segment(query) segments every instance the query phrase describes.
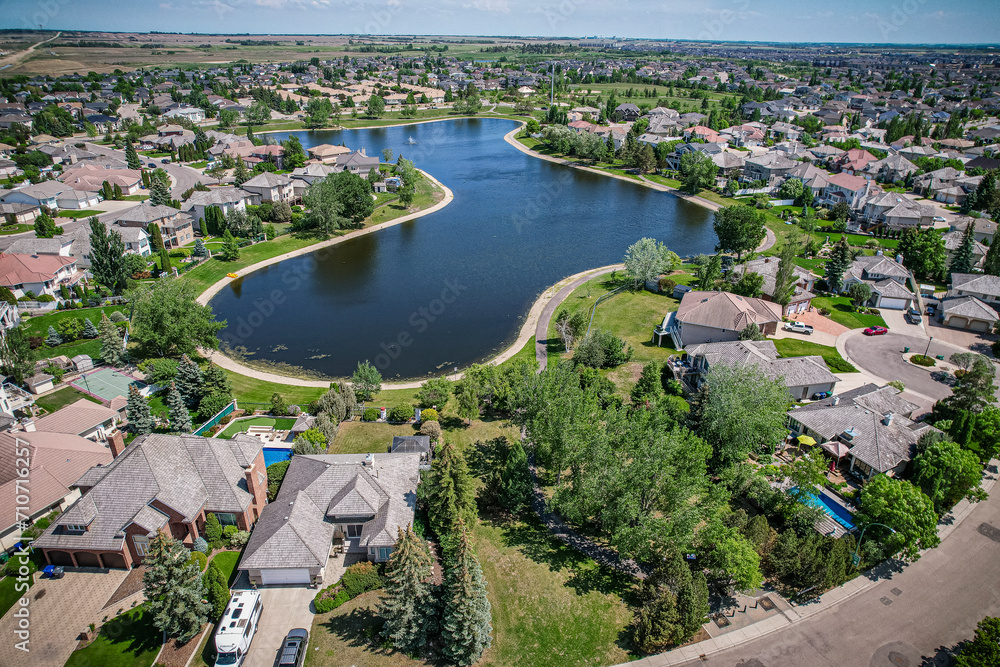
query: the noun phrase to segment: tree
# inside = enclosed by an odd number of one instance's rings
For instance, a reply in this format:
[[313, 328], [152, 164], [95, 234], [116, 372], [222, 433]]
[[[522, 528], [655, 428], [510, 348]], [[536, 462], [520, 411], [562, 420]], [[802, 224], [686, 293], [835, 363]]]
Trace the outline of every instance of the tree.
[[62, 233], [62, 228], [56, 225], [53, 219], [47, 214], [43, 212], [35, 220], [33, 227], [37, 238], [51, 238]]
[[147, 399], [142, 395], [134, 384], [129, 385], [129, 394], [126, 409], [126, 413], [131, 430], [138, 435], [148, 434], [152, 431], [155, 424], [154, 420], [151, 415]]
[[149, 543], [148, 551], [142, 562], [146, 569], [143, 575], [143, 584], [147, 612], [152, 615], [154, 625], [168, 637], [174, 637], [183, 643], [194, 637], [208, 620], [209, 606], [203, 599], [205, 595], [199, 565], [189, 561], [190, 553], [180, 541], [172, 539], [165, 532], [158, 532]]
[[126, 288], [129, 276], [126, 271], [125, 254], [125, 245], [118, 230], [113, 230], [109, 233], [105, 224], [96, 217], [91, 217], [89, 221], [90, 231], [89, 239], [91, 248], [90, 258], [91, 262], [91, 272], [97, 282], [110, 288], [116, 295], [121, 293]]
[[182, 397], [173, 382], [168, 390], [166, 403], [168, 408], [168, 416], [171, 430], [180, 433], [186, 433], [190, 431], [192, 427], [190, 415]]
[[662, 393], [661, 372], [660, 366], [655, 360], [644, 364], [638, 380], [632, 389], [630, 395], [633, 405], [638, 405], [648, 400], [655, 399], [659, 397]]
[[912, 480], [931, 500], [937, 513], [942, 516], [963, 498], [976, 502], [985, 499], [986, 495], [980, 485], [982, 477], [982, 467], [978, 458], [973, 452], [963, 449], [954, 442], [940, 441], [930, 445], [913, 460], [914, 470]]
[[454, 388], [454, 383], [442, 375], [442, 377], [432, 378], [424, 382], [416, 395], [419, 406], [423, 408], [429, 408], [433, 406], [439, 406], [443, 408], [447, 402]]
[[371, 401], [375, 394], [381, 392], [381, 387], [382, 377], [378, 370], [367, 360], [363, 362], [359, 362], [355, 371], [352, 377], [352, 382], [355, 395], [358, 401], [362, 402]]
[[831, 219], [840, 222], [846, 222], [849, 216], [851, 210], [850, 205], [845, 202], [838, 202], [831, 208]]
[[215, 164], [217, 165], [205, 171], [205, 174], [217, 181], [217, 184], [221, 185], [222, 180], [225, 176], [227, 171], [226, 167], [221, 164]]
[[223, 234], [223, 242], [221, 252], [221, 258], [225, 261], [235, 261], [239, 259], [240, 255], [240, 249], [235, 237], [232, 234], [229, 229], [226, 229]]
[[653, 147], [648, 144], [644, 144], [640, 149], [636, 151], [634, 158], [634, 165], [640, 173], [649, 173], [655, 171], [657, 165], [655, 153]]
[[30, 374], [33, 367], [33, 354], [24, 328], [18, 326], [6, 331], [4, 335], [0, 337], [0, 372], [18, 385], [23, 384], [25, 377]]
[[836, 293], [841, 291], [843, 284], [843, 275], [853, 261], [853, 253], [850, 248], [846, 235], [844, 235], [832, 248], [829, 258], [826, 263], [824, 276], [827, 284], [830, 290]]
[[[873, 523], [885, 524], [895, 531], [882, 539], [885, 553], [889, 555], [900, 553], [904, 560], [918, 560], [920, 550], [936, 547], [940, 542], [937, 532], [938, 517], [932, 501], [919, 489], [908, 481], [888, 477], [884, 475], [877, 475], [861, 489], [858, 500], [859, 513], [858, 518], [861, 527]], [[869, 533], [869, 538], [876, 537]]]
[[384, 620], [383, 635], [398, 650], [411, 653], [424, 646], [435, 628], [437, 611], [429, 579], [432, 571], [432, 560], [426, 543], [407, 526], [406, 531], [398, 527], [398, 537], [385, 570], [384, 593], [378, 608], [378, 615]]
[[727, 207], [723, 207], [715, 212], [713, 226], [719, 241], [716, 247], [717, 251], [736, 253], [738, 262], [744, 253], [752, 252], [761, 244], [766, 237], [766, 231], [764, 225], [765, 217], [764, 212], [748, 205], [738, 204]]
[[94, 339], [99, 337], [100, 333], [96, 326], [92, 322], [89, 318], [85, 318], [84, 325], [81, 336], [88, 339]]
[[698, 419], [698, 432], [708, 442], [713, 444], [715, 468], [724, 468], [743, 461], [750, 452], [770, 453], [788, 432], [785, 425], [789, 396], [782, 378], [770, 379], [754, 366], [738, 367], [717, 364], [710, 367], [700, 394], [700, 415]]
[[778, 258], [779, 266], [775, 279], [775, 285], [772, 296], [773, 301], [783, 307], [787, 306], [795, 292], [798, 278], [795, 272], [796, 268], [794, 261], [800, 249], [799, 245], [791, 239], [787, 239], [781, 246]]
[[719, 580], [740, 591], [749, 591], [760, 587], [763, 582], [763, 576], [760, 570], [760, 558], [753, 545], [747, 538], [732, 528], [728, 528], [716, 522], [700, 531], [697, 536], [697, 543], [702, 554], [702, 563], [709, 571], [712, 577]]
[[755, 272], [744, 271], [737, 282], [730, 288], [731, 293], [750, 298], [759, 298], [762, 293], [763, 284], [764, 280], [763, 276]]
[[98, 326], [100, 334], [101, 346], [101, 356], [105, 364], [117, 368], [124, 366], [127, 362], [128, 358], [125, 350], [121, 333], [117, 326], [109, 320], [107, 316], [102, 313], [102, 317]]
[[760, 329], [759, 325], [756, 322], [752, 322], [746, 326], [738, 333], [738, 339], [742, 341], [762, 341], [766, 339], [766, 337]]
[[293, 453], [299, 455], [322, 454], [326, 454], [327, 442], [325, 435], [319, 430], [315, 428], [310, 428], [305, 431], [295, 439], [292, 449]]
[[682, 177], [682, 189], [690, 194], [697, 194], [702, 188], [711, 187], [714, 183], [718, 168], [709, 156], [701, 151], [690, 151], [682, 155], [679, 166]]
[[800, 457], [790, 464], [781, 468], [792, 484], [789, 494], [801, 502], [806, 502], [808, 498], [815, 495], [815, 488], [826, 483], [826, 461], [819, 450], [815, 449]]
[[662, 274], [672, 272], [680, 263], [679, 257], [662, 243], [658, 243], [655, 239], [646, 237], [641, 239], [629, 246], [624, 257], [625, 271], [628, 276], [632, 278], [633, 290], [641, 287], [647, 282]]
[[304, 165], [308, 157], [297, 136], [291, 135], [281, 144], [285, 151], [283, 161], [284, 169], [294, 169]]
[[366, 181], [356, 174], [346, 170], [332, 176], [336, 182], [337, 195], [342, 205], [341, 214], [356, 225], [372, 214], [374, 210], [374, 201], [371, 195], [371, 188]]
[[[200, 238], [195, 240], [194, 246], [192, 252], [192, 257], [203, 257], [207, 255], [207, 249], [202, 239]], [[203, 236], [207, 236], [207, 230], [203, 230]], [[202, 219], [201, 223], [204, 227], [204, 219]]]
[[469, 473], [464, 456], [451, 443], [446, 443], [440, 447], [431, 464], [431, 469], [424, 479], [421, 492], [426, 500], [430, 525], [444, 542], [462, 520], [474, 521], [475, 517], [475, 493], [473, 480]]
[[692, 572], [679, 551], [672, 550], [639, 586], [640, 611], [636, 622], [635, 633], [636, 641], [642, 651], [647, 653], [659, 651], [669, 646], [681, 643], [698, 631], [710, 611], [707, 584], [703, 572]]
[[872, 290], [869, 284], [864, 282], [852, 282], [847, 289], [847, 294], [851, 301], [855, 309], [864, 305], [871, 297]]
[[[983, 269], [984, 273], [995, 276], [1000, 276], [1000, 243], [995, 242], [990, 244], [983, 263]], [[973, 223], [969, 223], [971, 227]]]
[[573, 346], [574, 342], [585, 333], [588, 325], [588, 320], [586, 315], [582, 309], [570, 314], [568, 310], [564, 308], [556, 315], [556, 329], [560, 336], [566, 350], [570, 350]]
[[166, 180], [162, 178], [153, 178], [151, 183], [149, 204], [155, 206], [168, 206], [170, 203], [170, 192]]
[[209, 621], [218, 621], [224, 613], [230, 599], [230, 591], [225, 576], [219, 568], [215, 561], [210, 561], [202, 579], [203, 585], [210, 607]]
[[903, 231], [897, 250], [903, 259], [903, 264], [917, 277], [928, 277], [934, 279], [943, 279], [947, 270], [947, 253], [943, 236], [938, 230], [929, 227], [924, 229], [909, 228]]
[[803, 182], [796, 178], [787, 178], [781, 185], [778, 192], [780, 199], [786, 200], [799, 198], [803, 191]]
[[372, 94], [368, 100], [366, 106], [366, 115], [371, 118], [379, 118], [383, 115], [385, 108], [385, 103], [383, 99], [377, 95]]
[[710, 256], [700, 255], [695, 259], [697, 280], [697, 289], [702, 291], [715, 289], [716, 285], [721, 277], [721, 255], [716, 255]]
[[244, 115], [248, 128], [248, 137], [252, 130], [253, 125], [264, 125], [271, 119], [272, 113], [271, 108], [263, 102], [259, 101], [253, 104], [246, 110]]
[[966, 228], [963, 234], [961, 243], [954, 253], [949, 268], [949, 273], [971, 273], [975, 262], [974, 251], [975, 247], [974, 224], [969, 223]]
[[46, 345], [50, 347], [55, 347], [63, 343], [63, 338], [56, 330], [53, 326], [49, 326], [47, 331], [47, 335], [45, 341]]
[[187, 354], [183, 354], [178, 365], [176, 375], [174, 379], [174, 384], [186, 404], [190, 407], [194, 407], [200, 399], [202, 394], [202, 375], [198, 364], [191, 360]]
[[997, 388], [993, 383], [995, 376], [995, 366], [989, 358], [978, 355], [971, 367], [958, 380], [950, 395], [943, 402], [946, 406], [954, 410], [964, 410], [974, 413], [980, 413], [988, 406], [994, 404]]
[[132, 170], [141, 170], [141, 160], [131, 141], [128, 141], [126, 145], [125, 151], [127, 167]]
[[420, 179], [420, 173], [414, 166], [413, 162], [400, 157], [397, 162], [396, 171], [397, 175], [401, 177], [403, 185], [396, 190], [400, 201], [404, 206], [411, 206], [415, 193], [416, 182]]
[[305, 226], [327, 234], [339, 229], [345, 228], [351, 223], [344, 211], [344, 204], [340, 198], [339, 185], [334, 174], [323, 179], [313, 182], [307, 190], [303, 198], [303, 204], [308, 210], [303, 221]]
[[491, 645], [492, 621], [491, 605], [487, 597], [486, 583], [481, 567], [470, 546], [464, 521], [457, 528], [457, 546], [450, 565], [445, 573], [443, 585], [443, 603], [441, 629], [444, 656], [452, 663], [458, 665], [469, 665], [478, 662], [484, 651]]
[[528, 502], [533, 486], [526, 453], [519, 440], [512, 441], [502, 436], [486, 442], [477, 442], [475, 447], [488, 453], [484, 458], [486, 474], [484, 479], [483, 496], [487, 503], [513, 513], [518, 513]]
[[973, 640], [962, 645], [956, 657], [955, 663], [956, 667], [990, 667], [1000, 664], [1000, 617], [986, 617], [978, 623]]
[[241, 156], [237, 156], [234, 171], [234, 186], [239, 187], [247, 181], [250, 180], [251, 176], [247, 167]]
[[198, 347], [218, 349], [217, 332], [226, 326], [226, 321], [215, 321], [211, 307], [197, 303], [197, 290], [190, 282], [179, 280], [161, 280], [149, 285], [143, 285], [127, 292], [126, 297], [133, 309], [131, 324], [131, 338], [148, 352], [157, 356], [194, 355]]

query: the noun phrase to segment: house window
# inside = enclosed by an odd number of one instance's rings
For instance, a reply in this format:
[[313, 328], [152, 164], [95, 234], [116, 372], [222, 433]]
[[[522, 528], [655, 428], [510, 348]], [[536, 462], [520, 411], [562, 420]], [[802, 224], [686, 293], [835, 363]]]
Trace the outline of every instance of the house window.
[[86, 526], [77, 524], [66, 524], [65, 527], [66, 530], [72, 532], [86, 532]]
[[393, 547], [378, 547], [378, 560], [388, 560], [392, 552]]
[[350, 524], [346, 526], [347, 530], [347, 534], [348, 538], [357, 538], [361, 536], [363, 526], [359, 524]]
[[219, 520], [220, 524], [224, 526], [232, 525], [237, 526], [236, 515], [232, 513], [216, 513], [215, 516]]
[[133, 537], [133, 541], [136, 551], [139, 556], [143, 556], [147, 555], [149, 548], [149, 541], [147, 536], [135, 535]]

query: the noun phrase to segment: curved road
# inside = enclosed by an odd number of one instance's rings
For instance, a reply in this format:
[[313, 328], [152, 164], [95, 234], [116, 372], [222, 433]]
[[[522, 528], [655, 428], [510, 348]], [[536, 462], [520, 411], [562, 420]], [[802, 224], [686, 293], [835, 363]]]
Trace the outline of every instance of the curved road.
[[[977, 622], [984, 616], [1000, 616], [1000, 501], [1000, 493], [994, 492], [987, 501], [978, 504], [937, 548], [924, 553], [919, 560], [844, 601], [774, 632], [710, 655], [707, 661], [715, 667], [912, 667], [950, 664], [943, 650], [972, 637]], [[629, 665], [704, 665], [700, 658], [683, 661], [668, 653], [633, 662]]]
[[[144, 167], [150, 163], [155, 163], [157, 167], [162, 168], [174, 179], [174, 186], [171, 192], [173, 197], [179, 199], [181, 194], [194, 186], [199, 182], [204, 182], [212, 180], [196, 170], [189, 167], [172, 163], [168, 164], [162, 164], [159, 158], [149, 158], [140, 154]], [[125, 160], [125, 152], [95, 144], [88, 143], [85, 149], [92, 152]]]
[[57, 32], [54, 36], [46, 40], [41, 41], [30, 46], [26, 49], [22, 51], [19, 51], [0, 60], [0, 66], [4, 69], [8, 68], [29, 55], [38, 47], [59, 38], [62, 32]]
[[535, 349], [536, 359], [538, 363], [538, 372], [545, 370], [547, 366], [547, 353], [548, 331], [551, 319], [555, 311], [568, 296], [580, 285], [598, 276], [607, 274], [624, 268], [623, 264], [611, 266], [583, 275], [569, 283], [557, 292], [545, 306], [539, 318], [535, 331], [535, 338], [536, 344]]

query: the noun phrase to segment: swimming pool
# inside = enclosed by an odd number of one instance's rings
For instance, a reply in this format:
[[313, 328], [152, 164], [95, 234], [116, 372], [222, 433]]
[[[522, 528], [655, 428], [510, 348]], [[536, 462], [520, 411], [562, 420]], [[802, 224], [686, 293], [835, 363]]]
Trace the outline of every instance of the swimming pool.
[[290, 448], [284, 448], [264, 447], [263, 451], [265, 466], [268, 466], [274, 463], [291, 459], [292, 451]]
[[844, 507], [835, 501], [823, 491], [820, 491], [818, 495], [812, 494], [806, 494], [801, 501], [810, 506], [817, 507], [833, 518], [839, 524], [849, 531], [854, 530], [856, 526], [853, 522], [853, 515]]

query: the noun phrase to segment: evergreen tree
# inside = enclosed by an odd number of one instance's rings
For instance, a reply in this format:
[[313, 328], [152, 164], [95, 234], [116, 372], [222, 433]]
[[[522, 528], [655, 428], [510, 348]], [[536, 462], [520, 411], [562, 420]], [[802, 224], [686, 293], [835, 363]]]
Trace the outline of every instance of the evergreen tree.
[[159, 251], [165, 248], [164, 243], [158, 224], [154, 223], [150, 223], [147, 228], [147, 231], [151, 237], [150, 242], [154, 250]]
[[132, 170], [137, 170], [141, 169], [141, 161], [136, 150], [131, 142], [127, 142], [125, 151], [127, 167]]
[[[984, 273], [995, 276], [1000, 276], [1000, 242], [995, 241], [990, 245], [985, 257], [983, 267]], [[970, 221], [969, 226], [974, 226]]]
[[153, 178], [150, 190], [150, 196], [149, 203], [154, 206], [168, 206], [171, 201], [170, 194], [166, 180], [159, 178]]
[[974, 231], [974, 224], [969, 223], [967, 226], [962, 238], [962, 242], [954, 254], [949, 269], [949, 273], [971, 273], [974, 263], [974, 259], [973, 252], [975, 244]]
[[209, 621], [217, 621], [221, 618], [230, 599], [230, 593], [225, 576], [213, 560], [208, 566], [202, 578], [204, 589], [211, 608]]
[[62, 344], [63, 340], [59, 333], [55, 329], [53, 326], [49, 326], [46, 337], [45, 342], [49, 347], [54, 347]]
[[126, 413], [132, 431], [139, 435], [150, 433], [153, 429], [154, 425], [154, 421], [151, 415], [147, 399], [143, 397], [135, 385], [130, 385]]
[[116, 294], [120, 294], [127, 287], [128, 273], [125, 258], [125, 245], [118, 229], [113, 229], [109, 232], [106, 225], [96, 217], [92, 217], [89, 221], [90, 230], [89, 239], [91, 247], [91, 271], [96, 281], [108, 287]]
[[465, 522], [460, 519], [457, 528], [457, 544], [451, 565], [445, 573], [443, 588], [442, 633], [443, 653], [450, 662], [457, 665], [470, 665], [478, 661], [491, 644], [492, 622], [491, 606], [487, 596], [486, 583], [481, 566], [470, 548]]
[[830, 256], [826, 264], [825, 271], [825, 279], [830, 290], [834, 292], [840, 292], [843, 285], [843, 275], [853, 261], [853, 254], [850, 248], [846, 235], [843, 235], [830, 252]]
[[232, 390], [232, 385], [226, 372], [218, 366], [210, 362], [201, 375], [201, 394], [205, 396], [213, 394], [219, 394], [224, 396], [231, 400]]
[[124, 196], [122, 191], [120, 185], [116, 183], [113, 187], [113, 199], [117, 201], [122, 200]]
[[177, 373], [174, 380], [174, 384], [187, 406], [192, 407], [197, 405], [202, 395], [202, 374], [198, 365], [187, 356], [189, 355], [183, 354], [177, 368]]
[[159, 257], [159, 263], [161, 271], [166, 272], [170, 271], [171, 265], [168, 251], [164, 248], [161, 248], [158, 253]]
[[647, 400], [657, 398], [662, 392], [662, 386], [660, 378], [660, 368], [658, 362], [652, 361], [644, 365], [639, 378], [636, 384], [631, 391], [631, 399], [634, 406], [643, 403]]
[[226, 261], [234, 261], [238, 260], [240, 256], [240, 252], [238, 244], [235, 238], [227, 228], [223, 235], [223, 243], [221, 251], [221, 258]]
[[435, 629], [437, 611], [429, 580], [432, 570], [432, 560], [426, 543], [413, 532], [411, 527], [407, 526], [406, 531], [399, 527], [397, 540], [385, 570], [384, 595], [378, 609], [378, 614], [384, 621], [383, 635], [400, 651], [411, 653], [425, 645], [429, 634]]
[[123, 345], [123, 338], [117, 326], [109, 320], [107, 316], [102, 313], [102, 318], [99, 325], [101, 344], [101, 356], [104, 361], [104, 363], [112, 367], [123, 367], [127, 362], [127, 354]]
[[98, 337], [100, 333], [96, 326], [92, 322], [89, 318], [85, 318], [84, 326], [81, 334], [83, 338], [93, 339]]
[[169, 421], [171, 430], [177, 432], [185, 433], [190, 431], [192, 426], [191, 423], [190, 415], [178, 390], [174, 383], [171, 383], [167, 396], [167, 402]]
[[152, 614], [154, 625], [168, 636], [185, 642], [194, 637], [208, 619], [209, 605], [203, 601], [204, 592], [200, 570], [197, 564], [189, 562], [190, 553], [181, 542], [168, 537], [165, 533], [158, 532], [149, 543], [149, 550], [142, 562], [147, 568], [143, 576], [143, 583], [147, 612]]
[[[201, 238], [195, 240], [194, 246], [192, 252], [192, 256], [197, 257], [203, 257], [207, 255], [207, 250]], [[201, 219], [201, 224], [204, 225], [205, 224], [204, 219]]]
[[241, 156], [238, 156], [234, 172], [234, 184], [238, 187], [240, 186], [251, 178], [249, 171]]
[[472, 478], [469, 474], [464, 456], [450, 443], [445, 443], [439, 450], [432, 463], [431, 468], [422, 487], [425, 491], [430, 523], [437, 535], [441, 537], [443, 546], [461, 518], [472, 520], [475, 516], [475, 498]]

